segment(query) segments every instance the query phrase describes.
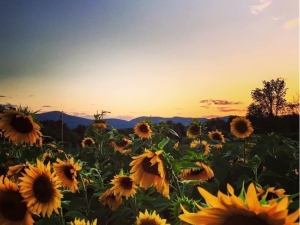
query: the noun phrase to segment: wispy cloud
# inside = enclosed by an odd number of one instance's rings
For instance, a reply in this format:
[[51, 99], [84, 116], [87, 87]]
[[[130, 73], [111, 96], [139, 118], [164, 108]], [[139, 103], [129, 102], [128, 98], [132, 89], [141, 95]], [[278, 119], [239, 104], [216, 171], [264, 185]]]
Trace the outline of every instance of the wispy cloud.
[[243, 104], [243, 102], [239, 101], [235, 101], [221, 100], [208, 99], [204, 100], [201, 100], [198, 102], [203, 103], [207, 105], [213, 105], [211, 104], [218, 105], [234, 105]]
[[8, 96], [0, 95], [0, 98], [4, 98]]
[[42, 107], [49, 108], [53, 106], [47, 105], [43, 105]]
[[250, 12], [255, 15], [258, 15], [260, 13], [272, 3], [272, 1], [262, 1], [260, 0], [260, 3], [262, 4], [252, 5], [248, 8], [250, 8]]
[[243, 113], [247, 111], [246, 109], [241, 109], [226, 107], [217, 107], [218, 110], [222, 112], [234, 112]]
[[289, 21], [284, 24], [284, 28], [289, 29], [291, 29], [299, 25], [299, 18], [297, 18]]

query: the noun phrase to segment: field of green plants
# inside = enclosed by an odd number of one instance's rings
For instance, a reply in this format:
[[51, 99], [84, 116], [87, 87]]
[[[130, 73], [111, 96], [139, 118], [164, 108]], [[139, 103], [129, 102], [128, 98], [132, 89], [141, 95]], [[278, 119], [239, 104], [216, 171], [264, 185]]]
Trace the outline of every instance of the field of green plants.
[[250, 119], [243, 117], [235, 117], [230, 124], [230, 133], [225, 136], [220, 130], [208, 131], [205, 122], [201, 123], [195, 118], [186, 129], [186, 139], [189, 143], [181, 143], [175, 138], [178, 134], [164, 122], [152, 123], [150, 118], [141, 121], [135, 125], [132, 133], [125, 135], [109, 125], [99, 114], [95, 115], [95, 119], [85, 131], [80, 148], [65, 148], [59, 140], [43, 143], [45, 137], [41, 131], [41, 124], [27, 108], [3, 110], [0, 116], [0, 224], [11, 225], [21, 224], [26, 225], [68, 224], [79, 225], [117, 225], [122, 224], [151, 225], [170, 224], [174, 225], [201, 224], [210, 224], [225, 225], [234, 224], [281, 225], [298, 224], [299, 208], [299, 141], [274, 133], [256, 133]]

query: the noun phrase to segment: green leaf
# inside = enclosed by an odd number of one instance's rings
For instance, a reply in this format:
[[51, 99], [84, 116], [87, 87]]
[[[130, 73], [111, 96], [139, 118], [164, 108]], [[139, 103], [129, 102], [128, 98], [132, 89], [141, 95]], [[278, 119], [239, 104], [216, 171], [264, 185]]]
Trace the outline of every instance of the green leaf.
[[262, 171], [260, 175], [260, 177], [264, 176], [277, 177], [282, 177], [282, 176], [274, 172], [267, 170], [269, 171]]
[[181, 162], [180, 165], [181, 168], [184, 169], [194, 168], [199, 169], [204, 168], [200, 166], [199, 166], [194, 163], [190, 162]]
[[66, 213], [64, 217], [67, 218], [76, 219], [74, 218], [86, 219], [86, 218], [83, 214], [78, 211], [70, 211]]
[[135, 141], [132, 145], [132, 153], [135, 153], [138, 149], [142, 147], [143, 143], [143, 141], [142, 140], [139, 140]]
[[169, 142], [170, 138], [167, 137], [163, 139], [158, 145], [159, 150], [160, 149], [163, 149], [165, 145]]
[[50, 218], [46, 217], [43, 218], [35, 222], [35, 225], [50, 225], [57, 224], [61, 224], [60, 220], [58, 216], [54, 214], [52, 214]]

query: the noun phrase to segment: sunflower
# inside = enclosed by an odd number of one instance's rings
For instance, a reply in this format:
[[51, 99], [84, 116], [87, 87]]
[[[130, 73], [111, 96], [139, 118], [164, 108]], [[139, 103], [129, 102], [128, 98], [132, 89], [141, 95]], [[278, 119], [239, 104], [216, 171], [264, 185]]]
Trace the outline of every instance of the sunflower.
[[256, 188], [258, 192], [257, 196], [263, 198], [266, 193], [267, 193], [266, 200], [274, 199], [286, 196], [284, 193], [285, 193], [285, 190], [281, 188], [279, 189], [275, 189], [275, 187], [270, 187], [265, 190], [257, 186], [256, 187]]
[[213, 144], [210, 145], [213, 146], [217, 148], [222, 148], [222, 143], [224, 143], [225, 143], [225, 139], [223, 134], [222, 136], [222, 133], [219, 131], [218, 130], [214, 131], [208, 132], [208, 134], [211, 140], [221, 142], [221, 143]]
[[200, 141], [198, 140], [193, 140], [190, 144], [190, 148], [195, 148], [200, 145]]
[[122, 175], [116, 175], [112, 181], [111, 180], [111, 184], [115, 185], [109, 190], [113, 191], [114, 195], [118, 195], [125, 196], [127, 200], [131, 196], [135, 195], [137, 187], [133, 180], [130, 176]]
[[145, 149], [145, 153], [141, 155], [132, 157], [134, 160], [130, 164], [131, 168], [130, 173], [133, 173], [132, 176], [135, 182], [142, 188], [147, 189], [153, 186], [156, 188], [159, 193], [168, 198], [169, 198], [169, 184], [163, 161], [160, 156], [164, 150], [160, 150], [155, 152]]
[[97, 129], [103, 130], [106, 129], [107, 125], [105, 121], [103, 120], [95, 120], [92, 124], [93, 127]]
[[176, 142], [173, 147], [173, 148], [177, 150], [179, 145], [179, 142]]
[[112, 189], [107, 189], [98, 199], [99, 202], [104, 205], [108, 205], [110, 209], [114, 211], [115, 210], [123, 203], [122, 196], [120, 195], [116, 195], [115, 196], [114, 191], [110, 190]]
[[194, 212], [198, 212], [198, 210], [196, 206], [196, 201], [195, 201], [184, 196], [182, 197], [178, 197], [174, 200], [173, 200], [171, 204], [172, 206], [172, 211], [171, 209], [172, 216], [174, 219], [174, 225], [189, 225], [189, 224], [182, 221], [178, 218], [179, 215], [183, 213], [183, 211], [181, 207], [184, 207], [187, 211]]
[[45, 164], [47, 164], [50, 160], [52, 157], [53, 156], [49, 153], [47, 152], [43, 154], [42, 158], [42, 162]]
[[180, 174], [179, 177], [181, 180], [194, 180], [207, 181], [212, 178], [214, 177], [214, 173], [212, 169], [209, 166], [202, 162], [199, 161], [195, 162], [196, 165], [202, 167], [203, 168], [197, 168], [183, 169]]
[[165, 219], [161, 219], [160, 215], [158, 213], [157, 215], [155, 209], [152, 213], [148, 213], [147, 208], [145, 212], [146, 213], [139, 212], [139, 216], [137, 218], [136, 224], [139, 225], [170, 225], [166, 223], [168, 221]]
[[208, 141], [201, 141], [202, 148], [204, 149], [204, 153], [202, 154], [206, 155], [210, 152], [210, 148], [208, 143], [206, 142]]
[[250, 136], [254, 130], [251, 125], [251, 122], [247, 119], [244, 117], [235, 117], [230, 124], [230, 129], [232, 134], [238, 138], [245, 138]]
[[38, 148], [42, 148], [43, 144], [43, 138], [41, 137], [37, 139], [36, 144], [37, 149]]
[[187, 130], [187, 134], [186, 132], [187, 137], [192, 138], [192, 139], [197, 138], [200, 134], [201, 136], [201, 127], [198, 123], [194, 122], [190, 124]]
[[131, 148], [130, 150], [128, 147], [132, 142], [132, 141], [126, 138], [122, 138], [122, 141], [118, 143], [114, 143], [113, 146], [115, 150], [120, 152], [123, 153], [131, 152]]
[[86, 223], [85, 219], [80, 219], [82, 220], [75, 218], [75, 220], [73, 221], [71, 221], [71, 225], [97, 225], [97, 220], [96, 218], [93, 222], [87, 221]]
[[285, 197], [278, 202], [274, 200], [268, 201], [258, 201], [257, 195], [254, 184], [252, 182], [248, 188], [247, 192], [243, 193], [238, 196], [234, 196], [234, 189], [227, 183], [227, 188], [230, 195], [226, 195], [219, 191], [217, 197], [211, 194], [203, 188], [198, 187], [198, 190], [205, 200], [209, 208], [205, 208], [198, 205], [198, 207], [201, 211], [194, 213], [190, 213], [182, 207], [184, 214], [178, 216], [180, 219], [191, 224], [201, 224], [205, 225], [209, 224], [218, 225], [231, 225], [236, 224], [251, 225], [255, 224], [260, 225], [286, 225], [299, 224], [295, 222], [299, 216], [299, 209], [288, 216], [288, 197]]
[[146, 122], [142, 121], [142, 122], [137, 123], [134, 128], [134, 133], [138, 135], [141, 138], [146, 138], [150, 139], [152, 134], [152, 131], [149, 124]]
[[26, 164], [19, 164], [14, 166], [10, 166], [8, 171], [6, 175], [10, 180], [12, 180], [17, 183], [19, 182], [19, 178], [23, 176], [23, 173], [25, 173], [25, 169], [28, 168], [29, 168], [29, 164], [27, 161]]
[[54, 210], [58, 214], [58, 210], [61, 206], [61, 199], [63, 196], [60, 192], [59, 188], [61, 187], [58, 178], [55, 174], [50, 172], [50, 163], [45, 165], [37, 159], [37, 168], [29, 164], [29, 168], [25, 169], [26, 174], [22, 177], [18, 178], [22, 181], [19, 183], [20, 187], [20, 192], [24, 198], [25, 202], [26, 202], [28, 207], [32, 207], [33, 212], [37, 214], [42, 214], [44, 218], [46, 214], [49, 218]]
[[18, 186], [14, 182], [9, 180], [7, 177], [1, 176], [0, 179], [0, 224], [7, 225], [32, 225], [34, 224], [34, 220], [33, 220], [29, 209], [28, 209], [26, 204], [21, 194], [20, 194]]
[[78, 189], [78, 185], [77, 187], [78, 182], [76, 178], [77, 176], [77, 171], [81, 170], [81, 166], [79, 166], [77, 162], [75, 165], [74, 160], [74, 159], [73, 157], [68, 161], [63, 161], [58, 158], [55, 160], [58, 162], [53, 164], [53, 168], [58, 177], [61, 182], [62, 187], [69, 189], [72, 193], [75, 193]]
[[0, 113], [0, 129], [4, 132], [4, 136], [7, 138], [15, 144], [23, 144], [28, 143], [32, 145], [35, 144], [42, 134], [40, 131], [40, 126], [36, 123], [33, 120], [32, 116], [28, 115], [25, 115], [24, 113], [14, 110], [4, 110], [3, 113]]
[[88, 147], [89, 147], [95, 144], [95, 142], [92, 138], [88, 137], [87, 137], [83, 139], [81, 144], [83, 148]]

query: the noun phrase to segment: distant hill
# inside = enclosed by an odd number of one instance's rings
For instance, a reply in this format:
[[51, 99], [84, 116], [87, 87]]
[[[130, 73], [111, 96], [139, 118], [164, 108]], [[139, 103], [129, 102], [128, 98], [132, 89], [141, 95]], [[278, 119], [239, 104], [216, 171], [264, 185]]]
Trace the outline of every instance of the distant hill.
[[[64, 113], [63, 114], [59, 111], [50, 111], [52, 112], [48, 112], [36, 114], [36, 118], [41, 121], [48, 120], [52, 120], [56, 121], [61, 119], [61, 116], [63, 116], [63, 122], [66, 123], [69, 128], [72, 129], [76, 128], [78, 125], [82, 125], [87, 126], [91, 124], [93, 120], [76, 116], [69, 115]], [[109, 125], [117, 129], [132, 128], [139, 122], [144, 119], [149, 117], [143, 116], [128, 121], [120, 119], [105, 119]], [[165, 122], [169, 120], [173, 121], [173, 123], [181, 123], [185, 126], [189, 125], [190, 123], [194, 118], [176, 117], [169, 118], [161, 117], [151, 117], [151, 121], [154, 123], [157, 123], [161, 121], [165, 121]], [[199, 121], [203, 122], [208, 119], [206, 118], [197, 118]], [[222, 119], [226, 121], [227, 121], [228, 117], [229, 116], [225, 117], [219, 117]]]

